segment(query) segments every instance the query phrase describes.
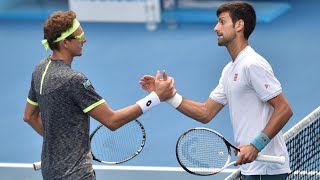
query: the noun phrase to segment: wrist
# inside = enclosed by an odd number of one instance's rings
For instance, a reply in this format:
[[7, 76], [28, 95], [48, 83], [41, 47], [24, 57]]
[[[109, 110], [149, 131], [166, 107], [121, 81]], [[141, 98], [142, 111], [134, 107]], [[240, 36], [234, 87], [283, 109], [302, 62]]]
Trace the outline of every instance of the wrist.
[[167, 100], [165, 101], [173, 107], [176, 108], [182, 103], [183, 98], [180, 94], [176, 93], [174, 96]]
[[262, 132], [249, 144], [252, 144], [258, 151], [259, 153], [270, 141], [270, 140], [268, 136]]
[[140, 107], [143, 113], [147, 112], [147, 111], [156, 106], [159, 104], [160, 104], [160, 100], [157, 94], [153, 91], [151, 93], [142, 99], [136, 102]]

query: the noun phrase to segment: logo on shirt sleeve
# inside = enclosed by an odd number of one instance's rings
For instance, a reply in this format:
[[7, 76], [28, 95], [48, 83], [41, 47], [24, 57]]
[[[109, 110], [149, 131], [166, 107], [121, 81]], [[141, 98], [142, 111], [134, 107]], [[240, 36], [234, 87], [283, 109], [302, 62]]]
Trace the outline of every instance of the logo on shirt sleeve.
[[92, 85], [90, 81], [88, 80], [86, 80], [86, 81], [82, 83], [85, 89], [89, 90], [90, 87], [92, 87]]
[[265, 84], [265, 88], [267, 89], [271, 86], [269, 84]]

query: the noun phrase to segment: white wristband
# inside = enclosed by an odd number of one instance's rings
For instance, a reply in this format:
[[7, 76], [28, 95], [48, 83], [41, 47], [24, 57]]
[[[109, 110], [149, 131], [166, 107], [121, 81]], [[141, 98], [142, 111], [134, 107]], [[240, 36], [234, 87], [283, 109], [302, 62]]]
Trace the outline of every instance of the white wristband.
[[174, 96], [167, 100], [166, 101], [166, 102], [175, 108], [177, 108], [182, 102], [183, 98], [180, 94], [176, 93]]
[[143, 112], [144, 113], [151, 109], [153, 107], [159, 104], [160, 104], [160, 100], [157, 94], [154, 91], [152, 92], [144, 98], [136, 102], [136, 104], [138, 104], [142, 110]]

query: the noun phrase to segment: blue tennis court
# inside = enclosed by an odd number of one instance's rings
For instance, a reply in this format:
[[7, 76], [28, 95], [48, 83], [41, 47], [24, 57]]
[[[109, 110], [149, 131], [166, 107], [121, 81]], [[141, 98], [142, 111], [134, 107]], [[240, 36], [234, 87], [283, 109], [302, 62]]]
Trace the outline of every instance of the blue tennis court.
[[[87, 39], [82, 56], [74, 59], [73, 68], [87, 75], [96, 89], [104, 98], [113, 109], [118, 109], [132, 104], [147, 94], [139, 87], [139, 78], [145, 74], [155, 74], [156, 70], [166, 70], [170, 76], [175, 77], [175, 85], [181, 95], [190, 99], [204, 102], [218, 82], [222, 69], [230, 58], [226, 49], [217, 45], [217, 37], [213, 30], [214, 24], [206, 22], [191, 23], [185, 22], [181, 23], [177, 29], [168, 29], [164, 23], [160, 24], [155, 32], [146, 31], [144, 23], [96, 23], [82, 22]], [[250, 45], [270, 62], [277, 77], [282, 83], [283, 90], [293, 109], [294, 115], [284, 129], [286, 131], [313, 110], [319, 106], [320, 95], [318, 91], [320, 87], [320, 82], [318, 73], [320, 66], [318, 58], [320, 36], [318, 36], [320, 28], [319, 22], [320, 13], [318, 9], [320, 2], [316, 1], [300, 1], [296, 0], [290, 2], [290, 9], [270, 22], [259, 22], [251, 38]], [[44, 20], [40, 18], [26, 18], [7, 18], [3, 12], [0, 16], [0, 34], [2, 42], [0, 46], [3, 64], [0, 73], [2, 78], [1, 103], [0, 137], [3, 143], [1, 147], [0, 162], [5, 163], [30, 163], [40, 160], [42, 139], [22, 118], [31, 79], [31, 74], [35, 66], [39, 61], [51, 53], [45, 51], [41, 43], [43, 36], [42, 28]], [[215, 129], [233, 143], [233, 138], [227, 106], [217, 117], [208, 124], [204, 125], [190, 119], [164, 103], [138, 118], [146, 128], [147, 138], [146, 146], [141, 154], [123, 165], [128, 166], [167, 167], [179, 167], [175, 154], [175, 143], [181, 133], [190, 128], [200, 126]], [[9, 170], [9, 174], [1, 175], [9, 178], [16, 171]], [[92, 119], [92, 130], [99, 124]], [[122, 177], [120, 173], [116, 178]]]

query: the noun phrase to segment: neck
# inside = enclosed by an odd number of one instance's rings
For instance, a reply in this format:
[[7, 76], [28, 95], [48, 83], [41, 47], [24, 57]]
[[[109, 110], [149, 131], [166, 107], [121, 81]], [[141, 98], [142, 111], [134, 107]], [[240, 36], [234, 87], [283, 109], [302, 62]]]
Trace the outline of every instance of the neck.
[[242, 41], [241, 41], [230, 43], [232, 44], [227, 45], [227, 49], [232, 58], [233, 63], [234, 62], [241, 51], [247, 47], [248, 45], [248, 41], [246, 40]]
[[66, 53], [64, 53], [60, 51], [55, 50], [55, 52], [54, 50], [51, 56], [51, 59], [54, 60], [61, 60], [65, 62], [67, 64], [71, 66], [73, 59], [74, 58]]

